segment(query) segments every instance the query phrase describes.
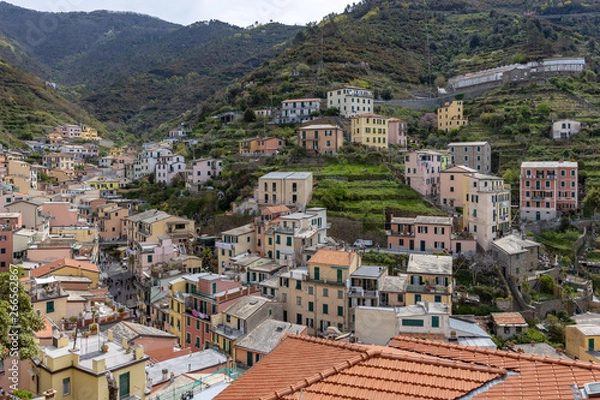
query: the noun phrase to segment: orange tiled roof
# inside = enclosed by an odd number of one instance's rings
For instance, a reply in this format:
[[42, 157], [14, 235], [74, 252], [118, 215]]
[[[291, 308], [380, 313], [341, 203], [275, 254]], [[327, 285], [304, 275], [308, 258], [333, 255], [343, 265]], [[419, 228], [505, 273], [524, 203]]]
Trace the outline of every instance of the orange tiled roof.
[[46, 264], [32, 270], [31, 271], [30, 276], [33, 278], [37, 278], [48, 274], [53, 271], [57, 271], [63, 267], [67, 266], [76, 268], [81, 267], [81, 269], [98, 273], [98, 268], [96, 264], [89, 263], [80, 261], [67, 258], [59, 260]]
[[290, 212], [290, 210], [287, 206], [283, 205], [273, 205], [275, 206], [271, 206], [265, 207], [262, 212], [262, 215], [268, 215], [270, 214]]
[[501, 312], [497, 313], [491, 313], [491, 316], [495, 323], [499, 325], [512, 325], [527, 324], [525, 320], [522, 315], [518, 312]]
[[341, 266], [347, 266], [351, 265], [354, 259], [358, 255], [354, 252], [351, 252], [335, 250], [323, 249], [319, 249], [316, 253], [308, 262], [311, 264], [327, 264]]
[[573, 399], [574, 395], [570, 385], [574, 384], [581, 389], [585, 383], [600, 381], [600, 365], [589, 363], [495, 350], [457, 345], [402, 337], [394, 337], [388, 346], [417, 354], [420, 354], [469, 363], [505, 369], [514, 372], [507, 376], [500, 382], [490, 387], [489, 391], [478, 394], [473, 398], [480, 399]]
[[232, 400], [241, 399], [301, 399], [366, 399], [394, 399], [452, 399], [460, 397], [493, 380], [506, 375], [508, 371], [498, 368], [469, 364], [453, 360], [445, 360], [425, 355], [418, 355], [396, 349], [336, 342], [299, 335], [288, 335], [282, 343], [245, 374], [215, 398]]

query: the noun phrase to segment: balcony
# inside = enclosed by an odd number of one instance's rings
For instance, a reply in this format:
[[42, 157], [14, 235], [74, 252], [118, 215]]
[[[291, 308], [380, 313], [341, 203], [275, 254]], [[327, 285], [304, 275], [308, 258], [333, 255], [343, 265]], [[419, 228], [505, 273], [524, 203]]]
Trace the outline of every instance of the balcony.
[[348, 295], [351, 298], [372, 298], [374, 299], [379, 298], [379, 292], [376, 290], [366, 290], [361, 287], [357, 287], [353, 286], [349, 288]]
[[418, 293], [422, 293], [443, 294], [451, 294], [451, 288], [452, 287], [448, 286], [422, 285], [409, 284], [407, 287], [407, 292]]
[[234, 340], [238, 339], [238, 338], [244, 334], [245, 333], [241, 330], [236, 329], [226, 326], [228, 325], [223, 324], [219, 324], [213, 328], [213, 332], [219, 335], [226, 337], [227, 339]]

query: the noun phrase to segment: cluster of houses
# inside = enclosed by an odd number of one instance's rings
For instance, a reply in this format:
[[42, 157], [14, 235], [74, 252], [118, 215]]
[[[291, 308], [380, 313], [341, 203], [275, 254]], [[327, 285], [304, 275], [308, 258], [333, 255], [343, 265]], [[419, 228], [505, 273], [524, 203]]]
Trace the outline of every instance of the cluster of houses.
[[[26, 163], [22, 152], [0, 152], [0, 209], [0, 272], [18, 269], [34, 310], [44, 320], [44, 329], [35, 334], [42, 348], [37, 358], [17, 362], [24, 388], [50, 399], [105, 398], [116, 391], [120, 398], [179, 398], [195, 388], [226, 390], [241, 368], [248, 369], [264, 358], [284, 340], [315, 340], [309, 336], [385, 346], [398, 334], [449, 342], [454, 346], [496, 348], [489, 334], [472, 319], [451, 315], [457, 293], [453, 276], [453, 256], [488, 252], [503, 269], [505, 278], [520, 289], [521, 283], [539, 279], [539, 244], [511, 232], [511, 189], [502, 178], [491, 175], [491, 145], [486, 142], [450, 142], [447, 151], [417, 150], [403, 153], [406, 183], [421, 195], [435, 199], [448, 216], [391, 216], [385, 251], [409, 254], [402, 273], [393, 275], [387, 267], [363, 264], [361, 250], [352, 249], [328, 236], [327, 209], [309, 207], [314, 187], [312, 172], [271, 172], [260, 177], [254, 195], [254, 221], [222, 232], [215, 241], [199, 235], [194, 221], [158, 210], [137, 211], [141, 201], [121, 198], [118, 188], [150, 174], [167, 185], [181, 178], [191, 191], [220, 176], [224, 166], [220, 159], [202, 158], [189, 161], [173, 152], [173, 145], [187, 138], [185, 128], [171, 130], [164, 142], [110, 149], [109, 156], [99, 157], [98, 167], [86, 164], [89, 153], [69, 151], [76, 146], [94, 148], [93, 143], [67, 144], [47, 150], [41, 166]], [[407, 149], [406, 122], [374, 114], [372, 92], [349, 86], [329, 91], [326, 99], [301, 99], [284, 101], [281, 116], [261, 111], [256, 113], [277, 118], [279, 123], [303, 123], [298, 129], [298, 146], [320, 154], [337, 154], [346, 140], [380, 149], [395, 145]], [[550, 220], [578, 207], [578, 163], [562, 161], [521, 163], [519, 208], [521, 220]], [[105, 259], [100, 246], [114, 244], [126, 270], [135, 277], [136, 296], [119, 304], [107, 287], [107, 277], [99, 267]], [[586, 321], [567, 330], [567, 354], [586, 360], [593, 356], [600, 333]], [[524, 332], [529, 327], [520, 313], [493, 313], [491, 331], [506, 339]], [[276, 155], [286, 143], [279, 138], [252, 138], [240, 142], [240, 155]], [[43, 144], [55, 146], [67, 139], [97, 140], [92, 128], [67, 124], [48, 134]], [[455, 100], [438, 109], [438, 129], [449, 130], [467, 124], [461, 101]], [[340, 115], [349, 119], [349, 129], [312, 119], [323, 104], [340, 109]], [[215, 246], [217, 269], [210, 272], [197, 250]], [[578, 128], [565, 121], [566, 139]], [[0, 386], [9, 387], [8, 376], [0, 377]], [[40, 172], [51, 179], [42, 181]]]

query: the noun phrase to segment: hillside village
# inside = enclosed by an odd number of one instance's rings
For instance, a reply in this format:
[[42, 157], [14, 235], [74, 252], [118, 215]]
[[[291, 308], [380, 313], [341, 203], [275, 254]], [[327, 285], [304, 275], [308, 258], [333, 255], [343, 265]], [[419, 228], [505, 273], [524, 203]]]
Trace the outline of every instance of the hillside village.
[[[0, 150], [0, 291], [6, 294], [0, 304], [18, 314], [7, 316], [0, 379], [0, 400], [21, 398], [54, 400], [101, 399], [317, 399], [594, 398], [600, 391], [600, 248], [597, 241], [600, 205], [597, 159], [599, 108], [572, 87], [591, 83], [595, 60], [589, 57], [555, 55], [454, 74], [426, 96], [400, 100], [376, 88], [365, 78], [332, 83], [323, 92], [290, 90], [248, 106], [261, 85], [257, 71], [202, 106], [203, 118], [163, 122], [160, 137], [104, 135], [107, 128], [74, 121], [53, 126], [10, 147], [6, 141]], [[285, 79], [303, 79], [311, 67], [297, 64]], [[231, 97], [225, 107], [218, 96]]]
[[[168, 131], [163, 141], [118, 147], [101, 138], [92, 126], [58, 125], [44, 137], [26, 142], [30, 150], [4, 149], [2, 154], [4, 241], [0, 265], [3, 272], [17, 273], [44, 328], [35, 333], [42, 355], [18, 362], [20, 376], [31, 370], [31, 384], [20, 388], [59, 399], [94, 389], [100, 398], [112, 389], [102, 384], [106, 372], [119, 371], [117, 388], [122, 395], [153, 399], [172, 398], [216, 385], [226, 399], [237, 384], [231, 384], [274, 350], [280, 354], [279, 341], [308, 341], [328, 352], [329, 343], [348, 343], [345, 348], [368, 349], [367, 345], [386, 346], [392, 341], [430, 340], [475, 351], [503, 349], [509, 357], [523, 353], [599, 362], [595, 349], [597, 310], [593, 279], [597, 263], [585, 259], [587, 244], [594, 240], [594, 223], [577, 220], [586, 192], [580, 185], [578, 163], [563, 159], [522, 162], [516, 193], [492, 164], [493, 142], [450, 142], [444, 150], [416, 146], [405, 121], [375, 113], [376, 100], [369, 89], [346, 85], [329, 91], [326, 98], [288, 99], [277, 109], [256, 110], [253, 114], [271, 124], [295, 124], [295, 138], [259, 137], [239, 140], [237, 156], [189, 158], [174, 151], [198, 143], [183, 126]], [[217, 189], [235, 160], [268, 159], [290, 151], [290, 140], [306, 159], [342, 156], [349, 144], [396, 154], [404, 186], [431, 210], [423, 214], [402, 208], [402, 203], [380, 216], [385, 226], [378, 242], [357, 236], [342, 240], [331, 234], [330, 210], [314, 198], [327, 180], [316, 181], [313, 172], [281, 167], [258, 176], [254, 189], [228, 212], [230, 220], [236, 216], [247, 222], [212, 234], [204, 233], [206, 226], [192, 216], [175, 215], [137, 198], [123, 196], [142, 183], [164, 188], [175, 186], [192, 198], [225, 195]], [[437, 107], [435, 127], [443, 132], [468, 127], [464, 100], [458, 97]], [[574, 253], [561, 253], [537, 241], [532, 231], [542, 227], [575, 233]], [[556, 140], [568, 140], [582, 130], [579, 120], [556, 120], [549, 135]], [[225, 125], [243, 117], [241, 112], [213, 116]], [[80, 386], [82, 373], [94, 376], [93, 385]], [[582, 72], [568, 67], [559, 72], [569, 74]], [[72, 378], [61, 378], [67, 364]], [[8, 373], [0, 383], [9, 388]]]

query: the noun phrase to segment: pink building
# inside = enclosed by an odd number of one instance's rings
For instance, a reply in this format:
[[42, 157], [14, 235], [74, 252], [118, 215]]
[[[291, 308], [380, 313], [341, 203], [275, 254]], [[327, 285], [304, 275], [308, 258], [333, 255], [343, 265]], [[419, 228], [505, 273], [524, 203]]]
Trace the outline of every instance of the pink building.
[[241, 298], [253, 293], [256, 294], [256, 289], [242, 286], [240, 282], [233, 281], [222, 275], [208, 273], [189, 275], [183, 277], [189, 284], [191, 296], [186, 299], [185, 308], [186, 308], [184, 325], [185, 329], [185, 347], [191, 347], [193, 352], [200, 351], [211, 347], [211, 316], [222, 312], [238, 301]]
[[407, 134], [408, 130], [406, 121], [401, 120], [394, 118], [390, 118], [388, 121], [388, 145], [397, 145], [404, 149], [408, 148], [407, 147]]
[[124, 232], [122, 230], [122, 219], [129, 216], [129, 209], [121, 207], [113, 203], [104, 205], [97, 207], [97, 218], [99, 235], [102, 240], [117, 240], [125, 236]]
[[198, 159], [191, 162], [191, 167], [188, 171], [187, 178], [187, 183], [190, 185], [196, 185], [205, 183], [209, 180], [217, 178], [221, 176], [222, 168], [223, 170], [222, 160], [211, 158], [201, 158], [203, 159]]
[[455, 231], [452, 217], [425, 216], [418, 216], [414, 218], [398, 217], [392, 217], [391, 222], [391, 229], [388, 233], [388, 248], [393, 250], [419, 253], [445, 252], [449, 254], [472, 253], [476, 252], [476, 241], [468, 235], [460, 233], [454, 233]]
[[523, 162], [521, 166], [520, 187], [520, 216], [522, 220], [548, 220], [556, 218], [564, 213], [578, 208], [578, 163], [560, 160], [547, 162]]
[[66, 125], [56, 126], [53, 131], [60, 133], [63, 138], [75, 139], [76, 138], [81, 138], [82, 133], [82, 129], [79, 125], [75, 125], [65, 124]]
[[42, 214], [47, 217], [49, 217], [49, 228], [61, 226], [76, 226], [79, 218], [79, 209], [71, 203], [67, 202], [46, 202], [42, 204]]
[[8, 272], [10, 265], [13, 261], [13, 234], [16, 230], [21, 229], [22, 223], [22, 218], [21, 213], [0, 213], [0, 272]]
[[133, 265], [137, 275], [141, 275], [143, 273], [149, 273], [152, 265], [159, 263], [168, 263], [171, 259], [180, 254], [175, 252], [174, 246], [171, 238], [165, 237], [160, 237], [158, 242], [134, 242], [134, 252], [129, 256], [133, 257]]
[[186, 177], [186, 165], [184, 157], [180, 155], [169, 155], [165, 156], [161, 156], [157, 162], [155, 171], [156, 177], [156, 181], [165, 183], [167, 185], [171, 185], [176, 176], [181, 176], [184, 180]]
[[430, 150], [419, 150], [405, 154], [405, 174], [406, 184], [424, 196], [435, 196], [438, 194], [440, 181], [440, 172], [445, 169], [448, 163], [448, 155]]

